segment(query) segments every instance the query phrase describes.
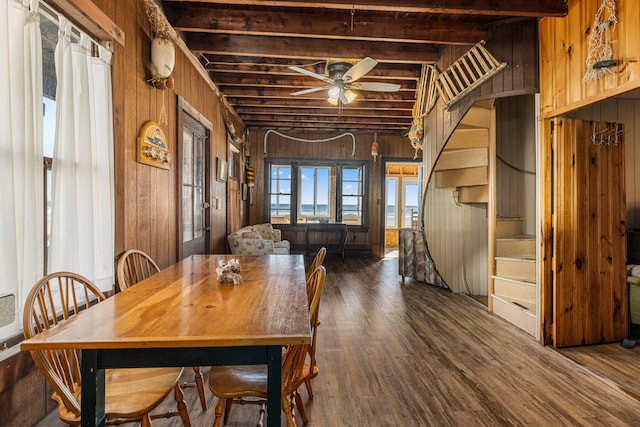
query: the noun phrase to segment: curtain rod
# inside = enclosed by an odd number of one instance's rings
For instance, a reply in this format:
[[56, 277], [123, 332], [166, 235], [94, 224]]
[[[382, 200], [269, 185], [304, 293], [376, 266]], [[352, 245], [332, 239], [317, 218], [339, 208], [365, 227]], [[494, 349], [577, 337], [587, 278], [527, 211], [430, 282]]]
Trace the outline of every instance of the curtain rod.
[[44, 1], [40, 0], [39, 4], [40, 6], [40, 13], [53, 22], [59, 25], [59, 19], [60, 15], [65, 16], [71, 26], [72, 33], [77, 37], [81, 37], [82, 34], [84, 34], [88, 37], [92, 44], [98, 47], [102, 47], [108, 50], [113, 54], [113, 43], [106, 41], [103, 44], [98, 41], [92, 36], [85, 31], [80, 28], [67, 17], [63, 14], [57, 11], [51, 6]]

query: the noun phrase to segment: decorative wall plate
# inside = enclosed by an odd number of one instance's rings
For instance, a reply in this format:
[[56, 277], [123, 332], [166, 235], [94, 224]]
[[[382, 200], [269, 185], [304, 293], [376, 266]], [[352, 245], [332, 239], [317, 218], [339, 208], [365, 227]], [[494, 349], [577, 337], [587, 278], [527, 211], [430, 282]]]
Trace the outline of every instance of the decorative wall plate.
[[137, 161], [141, 163], [165, 169], [170, 169], [170, 162], [172, 158], [168, 150], [168, 141], [162, 129], [159, 124], [153, 121], [147, 121], [142, 127], [139, 133], [138, 142]]

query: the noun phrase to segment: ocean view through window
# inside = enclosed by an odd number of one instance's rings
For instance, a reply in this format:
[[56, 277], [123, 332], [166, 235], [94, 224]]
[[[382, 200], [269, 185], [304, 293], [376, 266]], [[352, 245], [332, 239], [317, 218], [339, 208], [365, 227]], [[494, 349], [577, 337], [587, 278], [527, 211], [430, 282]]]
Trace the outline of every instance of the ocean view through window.
[[269, 221], [273, 224], [294, 224], [343, 222], [353, 226], [365, 226], [366, 186], [366, 164], [362, 162], [351, 162], [343, 164], [328, 164], [317, 162], [294, 161], [288, 162], [275, 161], [267, 166], [269, 177], [268, 203]]

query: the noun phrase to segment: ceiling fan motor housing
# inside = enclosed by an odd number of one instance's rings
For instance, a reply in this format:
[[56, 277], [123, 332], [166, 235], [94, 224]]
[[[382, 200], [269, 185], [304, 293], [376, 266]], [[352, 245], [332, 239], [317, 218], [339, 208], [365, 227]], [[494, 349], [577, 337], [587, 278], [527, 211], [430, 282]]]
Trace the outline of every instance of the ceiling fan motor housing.
[[343, 75], [353, 66], [351, 63], [345, 62], [335, 62], [337, 63], [332, 63], [328, 65], [328, 73], [330, 78], [334, 80], [341, 80]]

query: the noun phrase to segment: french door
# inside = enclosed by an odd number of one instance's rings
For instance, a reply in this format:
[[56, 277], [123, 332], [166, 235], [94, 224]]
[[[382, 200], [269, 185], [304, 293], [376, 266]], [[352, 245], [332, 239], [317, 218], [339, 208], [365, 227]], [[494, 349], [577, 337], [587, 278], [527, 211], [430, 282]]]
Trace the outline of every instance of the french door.
[[209, 179], [207, 130], [203, 125], [187, 114], [183, 114], [182, 126], [181, 159], [181, 216], [181, 232], [179, 238], [180, 246], [179, 255], [181, 260], [193, 254], [199, 254], [208, 252], [209, 230]]

